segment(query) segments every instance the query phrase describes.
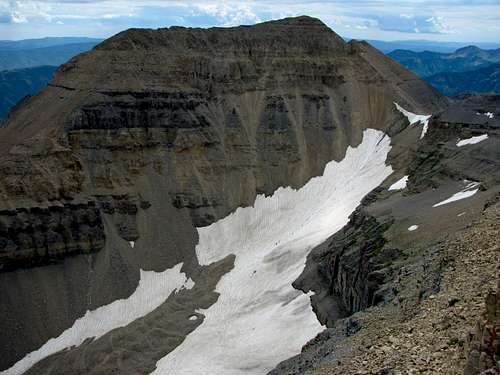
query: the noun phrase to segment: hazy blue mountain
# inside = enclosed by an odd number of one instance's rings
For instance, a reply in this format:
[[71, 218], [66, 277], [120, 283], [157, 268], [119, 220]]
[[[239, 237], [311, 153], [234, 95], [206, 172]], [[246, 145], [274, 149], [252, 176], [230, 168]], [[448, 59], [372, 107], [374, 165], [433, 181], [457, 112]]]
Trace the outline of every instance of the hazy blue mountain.
[[99, 43], [103, 39], [80, 37], [44, 37], [46, 38], [34, 39], [29, 39], [13, 41], [11, 40], [0, 40], [0, 51], [4, 51], [6, 50], [10, 51], [15, 50], [24, 50], [42, 48], [64, 45], [72, 44], [91, 43]]
[[78, 43], [58, 45], [48, 47], [29, 49], [22, 49], [18, 50], [14, 49], [10, 50], [0, 50], [0, 70], [7, 70], [24, 68], [47, 65], [57, 66], [67, 61], [74, 56], [80, 53], [92, 49], [98, 42], [88, 42], [84, 43]]
[[40, 66], [40, 67], [20, 69], [8, 71], [0, 71], [0, 119], [4, 118], [9, 109], [16, 105], [19, 101], [27, 95], [32, 95], [44, 87], [51, 79], [57, 67], [53, 66]]
[[22, 40], [16, 41], [0, 40], [0, 120], [5, 117], [6, 113], [23, 98], [28, 95], [32, 95], [45, 86], [51, 79], [56, 68], [78, 54], [90, 50], [102, 40], [93, 38], [65, 37], [54, 38], [49, 37], [47, 38]]
[[424, 79], [444, 94], [450, 96], [454, 96], [459, 94], [468, 92], [481, 93], [500, 93], [500, 64], [494, 64], [484, 68], [463, 72], [442, 72]]
[[451, 53], [459, 49], [467, 46], [474, 45], [482, 49], [495, 49], [500, 48], [500, 43], [484, 43], [450, 42], [445, 42], [422, 40], [391, 41], [390, 41], [366, 40], [372, 45], [383, 52], [387, 54], [396, 50], [410, 50], [416, 52], [421, 52], [425, 51], [445, 53]]
[[459, 49], [452, 53], [442, 53], [426, 51], [422, 52], [416, 52], [408, 50], [397, 50], [387, 54], [392, 58], [400, 63], [421, 77], [425, 77], [444, 72], [462, 72], [482, 68], [496, 63], [500, 63], [500, 49], [490, 50], [484, 50], [474, 46], [468, 46], [463, 48]]

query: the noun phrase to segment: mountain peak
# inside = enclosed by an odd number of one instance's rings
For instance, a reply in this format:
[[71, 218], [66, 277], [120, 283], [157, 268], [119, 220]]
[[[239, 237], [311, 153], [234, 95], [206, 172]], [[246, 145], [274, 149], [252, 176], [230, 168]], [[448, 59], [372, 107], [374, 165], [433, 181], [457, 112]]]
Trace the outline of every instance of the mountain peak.
[[[311, 17], [301, 16], [262, 23], [250, 26], [202, 28], [173, 27], [156, 29], [130, 29], [116, 35], [98, 45], [94, 50], [76, 57], [61, 67], [56, 74], [53, 83], [60, 86], [75, 88], [89, 88], [107, 91], [126, 87], [149, 91], [167, 87], [184, 87], [194, 82], [212, 82], [227, 88], [236, 81], [227, 82], [212, 78], [233, 61], [241, 61], [245, 64], [264, 66], [280, 60], [289, 63], [305, 59], [318, 63], [348, 54], [345, 41], [319, 20]], [[209, 69], [212, 75], [198, 74], [194, 80], [192, 78], [194, 69]], [[187, 76], [181, 79], [179, 74], [180, 70]], [[194, 66], [186, 66], [186, 61], [191, 61]], [[123, 80], [124, 73], [129, 79]], [[230, 69], [231, 75], [236, 74]], [[122, 62], [117, 66], [116, 61]]]
[[294, 17], [289, 17], [277, 20], [274, 20], [262, 23], [262, 24], [273, 25], [277, 25], [300, 26], [318, 26], [328, 28], [319, 18], [312, 17], [305, 15]]
[[212, 48], [223, 50], [232, 44], [247, 46], [250, 40], [254, 40], [251, 44], [259, 43], [270, 44], [276, 47], [278, 42], [288, 46], [300, 44], [306, 49], [308, 43], [321, 41], [327, 44], [327, 48], [342, 48], [345, 44], [342, 38], [333, 31], [319, 19], [307, 16], [299, 16], [269, 21], [252, 25], [229, 27], [193, 28], [174, 26], [166, 28], [152, 29], [141, 29], [135, 28], [126, 30], [112, 37], [100, 44], [97, 48], [101, 50], [115, 49], [119, 50], [165, 48], [173, 50], [197, 50], [202, 52]]
[[472, 45], [468, 45], [470, 46], [463, 47], [455, 51], [455, 54], [461, 54], [465, 55], [478, 52], [479, 51], [481, 51], [481, 49], [476, 46]]

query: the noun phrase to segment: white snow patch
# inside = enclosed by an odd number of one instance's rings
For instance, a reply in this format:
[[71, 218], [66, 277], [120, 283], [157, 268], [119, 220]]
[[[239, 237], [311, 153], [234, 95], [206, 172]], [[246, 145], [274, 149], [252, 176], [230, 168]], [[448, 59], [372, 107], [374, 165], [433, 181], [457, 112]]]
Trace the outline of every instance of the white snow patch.
[[195, 315], [193, 315], [189, 317], [190, 322], [191, 321], [194, 321], [198, 319], [199, 318]]
[[478, 186], [479, 186], [479, 182], [471, 181], [467, 180], [463, 180], [463, 182], [467, 184], [465, 188], [461, 191], [469, 190]]
[[494, 114], [490, 112], [483, 113], [477, 112], [476, 111], [476, 115], [483, 115], [491, 119], [495, 118], [494, 117]]
[[129, 241], [129, 243], [132, 249], [133, 248], [135, 247], [135, 242], [133, 241]]
[[392, 173], [392, 168], [384, 163], [390, 148], [390, 138], [375, 130], [365, 130], [362, 144], [355, 148], [349, 148], [344, 159], [339, 163], [332, 161], [325, 168], [323, 176], [312, 178], [302, 189], [280, 188], [270, 197], [259, 195], [252, 207], [240, 208], [230, 215], [207, 227], [198, 228], [199, 240], [196, 250], [200, 265], [207, 265], [220, 260], [231, 254], [236, 255], [234, 268], [219, 281], [215, 289], [220, 295], [216, 303], [202, 312], [205, 316], [204, 322], [185, 339], [183, 343], [158, 362], [154, 374], [227, 375], [259, 375], [267, 373], [281, 361], [299, 353], [303, 345], [323, 329], [312, 310], [310, 303], [310, 294], [305, 294], [293, 288], [291, 284], [301, 274], [309, 251], [324, 241], [348, 222], [348, 217], [360, 203], [362, 198]]
[[22, 374], [42, 359], [66, 348], [81, 345], [86, 339], [93, 338], [97, 339], [113, 329], [126, 326], [135, 320], [151, 312], [163, 303], [171, 294], [183, 288], [190, 289], [195, 285], [191, 279], [187, 279], [185, 274], [180, 272], [182, 263], [159, 273], [152, 271], [141, 271], [139, 285], [131, 296], [126, 299], [117, 300], [109, 304], [87, 312], [84, 316], [76, 320], [73, 325], [56, 338], [52, 338], [37, 350], [28, 354], [12, 367], [0, 373], [4, 375]]
[[429, 121], [432, 116], [433, 115], [418, 115], [410, 112], [406, 110], [398, 104], [399, 103], [394, 102], [395, 105], [398, 111], [399, 111], [404, 115], [406, 116], [410, 123], [410, 125], [415, 125], [413, 124], [421, 123], [423, 126], [422, 132], [420, 138], [420, 139], [424, 138], [424, 137], [428, 130], [429, 122]]
[[414, 231], [418, 229], [420, 227], [417, 225], [410, 225], [412, 226], [408, 227], [408, 231]]
[[434, 205], [432, 207], [436, 207], [447, 204], [464, 199], [471, 197], [476, 194], [479, 190], [480, 189], [475, 189], [473, 190], [463, 190], [455, 194], [449, 198], [445, 200]]
[[469, 145], [476, 144], [487, 139], [488, 139], [488, 134], [483, 134], [485, 135], [475, 136], [467, 139], [461, 140], [456, 144], [458, 147], [462, 147], [466, 145]]
[[409, 177], [410, 176], [406, 175], [396, 182], [390, 186], [388, 190], [390, 191], [397, 190], [401, 190], [406, 188]]
[[460, 213], [456, 216], [459, 217], [460, 217], [466, 214], [466, 212], [461, 212], [463, 213]]

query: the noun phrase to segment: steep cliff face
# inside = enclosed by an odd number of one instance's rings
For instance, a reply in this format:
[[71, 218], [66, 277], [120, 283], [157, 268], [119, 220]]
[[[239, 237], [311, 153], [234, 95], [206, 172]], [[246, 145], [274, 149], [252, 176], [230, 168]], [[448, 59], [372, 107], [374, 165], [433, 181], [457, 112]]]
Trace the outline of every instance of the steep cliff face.
[[[138, 285], [139, 269], [161, 271], [183, 262], [183, 271], [195, 281], [203, 279], [194, 251], [197, 236], [195, 228], [213, 223], [238, 207], [251, 205], [258, 193], [270, 194], [281, 186], [300, 187], [312, 177], [321, 174], [327, 161], [342, 159], [349, 145], [358, 146], [366, 127], [389, 131], [403, 119], [393, 106], [394, 100], [416, 112], [429, 113], [441, 109], [446, 102], [433, 89], [365, 43], [344, 41], [318, 20], [301, 17], [239, 28], [130, 30], [119, 34], [60, 67], [49, 87], [12, 112], [0, 132], [0, 271], [1, 351], [0, 368], [5, 368], [69, 326], [87, 311], [130, 295]], [[213, 289], [199, 293], [213, 303]], [[349, 309], [360, 307], [362, 300], [353, 300]]]
[[[385, 247], [387, 241], [383, 234], [393, 224], [391, 218], [378, 219], [359, 209], [352, 215], [348, 224], [334, 235], [326, 242], [311, 252], [308, 261], [308, 266], [302, 276], [293, 285], [306, 292], [311, 290], [316, 293], [312, 298], [312, 302], [319, 319], [328, 326], [333, 326], [339, 317], [345, 317], [384, 301], [388, 292], [381, 287], [390, 280], [393, 273], [389, 264], [401, 254], [397, 248]], [[341, 308], [331, 308], [337, 305]]]

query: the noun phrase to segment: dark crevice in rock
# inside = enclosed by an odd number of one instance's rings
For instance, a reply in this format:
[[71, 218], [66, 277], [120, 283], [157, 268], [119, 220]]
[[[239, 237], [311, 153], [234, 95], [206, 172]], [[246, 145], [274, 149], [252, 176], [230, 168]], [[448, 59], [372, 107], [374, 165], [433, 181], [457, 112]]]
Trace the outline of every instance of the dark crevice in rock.
[[48, 83], [47, 86], [58, 88], [59, 88], [70, 91], [76, 91], [77, 89], [75, 88], [62, 85], [52, 84], [54, 83]]

